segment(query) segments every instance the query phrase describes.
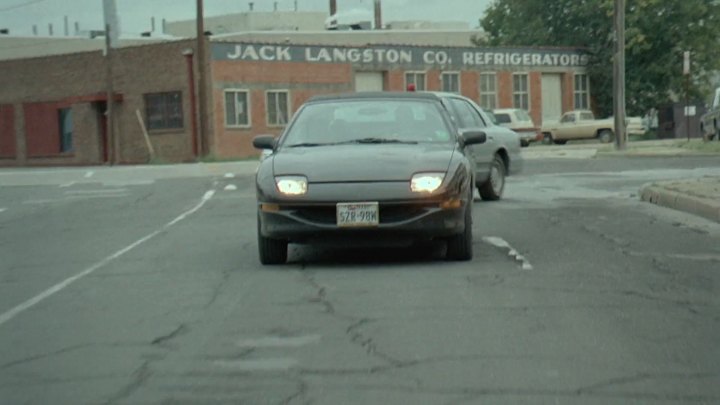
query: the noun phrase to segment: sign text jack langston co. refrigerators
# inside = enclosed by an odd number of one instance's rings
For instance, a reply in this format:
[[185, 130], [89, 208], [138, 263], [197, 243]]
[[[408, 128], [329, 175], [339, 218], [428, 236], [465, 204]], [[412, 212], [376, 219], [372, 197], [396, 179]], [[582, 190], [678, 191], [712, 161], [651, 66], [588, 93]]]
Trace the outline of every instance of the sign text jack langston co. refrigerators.
[[588, 64], [588, 56], [579, 51], [573, 50], [513, 49], [496, 49], [461, 47], [434, 48], [430, 47], [396, 47], [378, 46], [356, 47], [312, 46], [284, 46], [282, 45], [213, 43], [213, 60], [265, 61], [323, 63], [342, 63], [384, 65], [435, 65], [460, 67], [495, 66], [581, 67]]

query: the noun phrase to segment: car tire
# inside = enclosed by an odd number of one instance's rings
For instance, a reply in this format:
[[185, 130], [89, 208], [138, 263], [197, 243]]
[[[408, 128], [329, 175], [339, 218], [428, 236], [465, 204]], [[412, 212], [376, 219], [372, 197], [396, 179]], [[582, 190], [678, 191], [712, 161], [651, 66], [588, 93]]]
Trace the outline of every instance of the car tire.
[[530, 143], [529, 141], [525, 140], [521, 140], [521, 147], [529, 147]]
[[553, 138], [551, 133], [543, 133], [542, 144], [546, 145], [550, 145], [553, 144]]
[[264, 265], [271, 265], [286, 264], [288, 253], [288, 241], [284, 240], [268, 238], [263, 236], [261, 232], [261, 221], [258, 214], [257, 227], [257, 236], [260, 262]]
[[599, 132], [597, 137], [600, 142], [603, 143], [609, 143], [613, 141], [614, 137], [614, 135], [612, 131], [606, 129]]
[[447, 241], [446, 260], [451, 261], [470, 261], [473, 257], [473, 246], [472, 223], [472, 217], [473, 199], [471, 197], [466, 204], [464, 216], [464, 225], [465, 227], [463, 232], [454, 236], [450, 237]]
[[496, 154], [490, 167], [489, 176], [485, 183], [481, 184], [478, 188], [479, 193], [482, 199], [488, 201], [495, 201], [501, 199], [504, 190], [506, 173], [507, 171], [504, 160]]

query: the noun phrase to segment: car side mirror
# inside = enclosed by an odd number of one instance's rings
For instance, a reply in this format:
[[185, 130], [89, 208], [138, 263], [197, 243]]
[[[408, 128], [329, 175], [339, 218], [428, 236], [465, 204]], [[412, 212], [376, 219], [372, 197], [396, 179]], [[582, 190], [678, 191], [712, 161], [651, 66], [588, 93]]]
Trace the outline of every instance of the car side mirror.
[[480, 144], [485, 143], [487, 139], [487, 136], [485, 132], [480, 130], [468, 130], [461, 132], [461, 138], [463, 145], [468, 146], [466, 145]]
[[271, 135], [258, 135], [253, 140], [253, 146], [258, 149], [271, 150], [275, 149], [276, 143], [276, 138]]

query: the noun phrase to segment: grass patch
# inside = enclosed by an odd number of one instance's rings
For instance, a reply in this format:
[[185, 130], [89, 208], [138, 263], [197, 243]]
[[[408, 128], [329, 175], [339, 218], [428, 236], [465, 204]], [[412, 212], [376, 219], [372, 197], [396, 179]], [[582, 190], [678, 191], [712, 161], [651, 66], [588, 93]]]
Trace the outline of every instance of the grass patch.
[[689, 142], [685, 141], [676, 145], [680, 148], [704, 153], [720, 153], [720, 142], [716, 141], [710, 141], [706, 142], [701, 140], [692, 140]]

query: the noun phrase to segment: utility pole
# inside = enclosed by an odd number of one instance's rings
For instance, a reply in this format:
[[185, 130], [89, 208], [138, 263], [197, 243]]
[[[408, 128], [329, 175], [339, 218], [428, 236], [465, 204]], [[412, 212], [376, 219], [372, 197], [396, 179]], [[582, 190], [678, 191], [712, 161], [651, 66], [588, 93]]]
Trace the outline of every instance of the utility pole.
[[615, 144], [617, 150], [625, 150], [627, 146], [626, 130], [625, 91], [625, 0], [615, 0], [614, 21], [615, 40], [614, 53], [614, 71], [613, 106], [614, 114]]
[[197, 14], [196, 18], [197, 28], [197, 40], [196, 49], [198, 68], [198, 100], [199, 106], [198, 110], [199, 114], [198, 120], [199, 144], [200, 157], [206, 155], [207, 151], [206, 121], [207, 107], [206, 74], [205, 40], [204, 17], [204, 9], [203, 0], [197, 0]]
[[111, 34], [111, 24], [105, 24], [105, 40], [106, 50], [105, 50], [106, 66], [106, 130], [105, 149], [107, 152], [108, 163], [113, 164], [115, 161], [115, 147], [114, 124], [114, 91], [113, 80], [112, 57]]

